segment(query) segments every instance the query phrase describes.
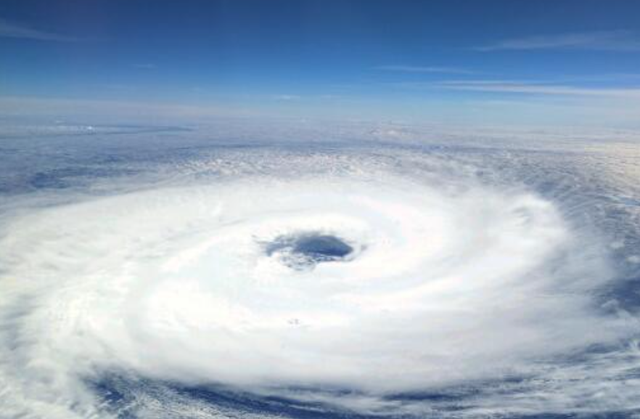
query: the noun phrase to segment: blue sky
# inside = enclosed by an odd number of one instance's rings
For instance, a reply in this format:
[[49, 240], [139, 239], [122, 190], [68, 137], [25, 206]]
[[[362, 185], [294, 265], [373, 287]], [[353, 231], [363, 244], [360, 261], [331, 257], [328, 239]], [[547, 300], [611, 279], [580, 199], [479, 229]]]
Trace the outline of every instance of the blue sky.
[[220, 1], [84, 0], [3, 0], [0, 4], [0, 95], [4, 100], [25, 97], [42, 100], [104, 101], [110, 103], [138, 103], [215, 109], [231, 113], [275, 116], [396, 119], [430, 122], [505, 124], [568, 124], [599, 123], [610, 126], [640, 126], [640, 32], [640, 1], [466, 0], [431, 1], [405, 0], [232, 0]]

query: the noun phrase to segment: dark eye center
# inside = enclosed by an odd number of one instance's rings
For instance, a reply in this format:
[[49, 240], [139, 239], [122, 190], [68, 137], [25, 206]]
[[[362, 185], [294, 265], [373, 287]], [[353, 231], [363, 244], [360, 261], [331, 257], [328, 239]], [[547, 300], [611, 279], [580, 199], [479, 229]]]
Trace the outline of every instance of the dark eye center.
[[322, 262], [337, 261], [343, 260], [353, 252], [354, 248], [341, 239], [331, 235], [315, 233], [304, 233], [306, 234], [281, 236], [266, 245], [265, 249], [268, 256], [278, 255], [287, 266], [296, 269], [303, 269], [312, 268], [317, 264]]

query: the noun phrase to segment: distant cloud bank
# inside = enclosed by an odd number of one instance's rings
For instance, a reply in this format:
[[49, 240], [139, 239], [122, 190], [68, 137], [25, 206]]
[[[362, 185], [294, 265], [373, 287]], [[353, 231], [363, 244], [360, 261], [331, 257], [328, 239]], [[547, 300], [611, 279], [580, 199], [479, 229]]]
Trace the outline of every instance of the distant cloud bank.
[[484, 92], [505, 93], [535, 94], [540, 95], [589, 96], [636, 99], [640, 99], [640, 88], [592, 88], [578, 87], [563, 85], [511, 81], [497, 80], [465, 80], [463, 81], [445, 81], [435, 84], [439, 87], [456, 90], [460, 90]]

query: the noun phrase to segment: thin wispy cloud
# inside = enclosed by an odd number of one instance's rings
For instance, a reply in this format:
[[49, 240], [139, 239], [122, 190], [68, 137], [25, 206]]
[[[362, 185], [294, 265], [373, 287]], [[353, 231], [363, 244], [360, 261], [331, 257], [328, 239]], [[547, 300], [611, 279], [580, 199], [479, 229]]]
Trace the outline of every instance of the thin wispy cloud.
[[624, 30], [614, 30], [612, 31], [602, 31], [558, 34], [552, 35], [541, 35], [510, 39], [505, 40], [492, 44], [474, 48], [475, 50], [480, 51], [521, 50], [564, 49], [604, 50], [615, 51], [640, 51], [640, 36], [636, 33]]
[[592, 88], [571, 86], [567, 85], [545, 84], [532, 83], [503, 80], [474, 80], [472, 81], [445, 81], [433, 84], [431, 86], [453, 90], [500, 93], [565, 96], [586, 96], [608, 98], [640, 99], [640, 88]]
[[277, 95], [273, 96], [273, 99], [279, 101], [294, 101], [302, 99], [300, 98], [302, 97], [298, 95], [284, 94], [279, 94], [281, 95]]
[[376, 70], [389, 71], [411, 73], [438, 73], [461, 74], [473, 74], [474, 72], [466, 69], [454, 67], [434, 66], [423, 66], [401, 65], [384, 65], [375, 67]]
[[0, 38], [9, 38], [26, 39], [42, 41], [67, 42], [75, 42], [80, 40], [77, 38], [61, 34], [37, 29], [24, 25], [0, 19]]

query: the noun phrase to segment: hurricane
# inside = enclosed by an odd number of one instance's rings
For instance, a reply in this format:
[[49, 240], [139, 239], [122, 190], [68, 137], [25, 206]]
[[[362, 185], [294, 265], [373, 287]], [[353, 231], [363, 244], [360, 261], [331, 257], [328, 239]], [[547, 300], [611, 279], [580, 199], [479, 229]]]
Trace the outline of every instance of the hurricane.
[[[181, 130], [154, 128], [143, 131], [107, 126], [84, 133], [66, 126], [62, 134], [45, 129], [13, 149], [27, 163], [43, 158], [31, 148], [35, 140], [64, 145], [73, 152], [51, 169], [28, 163], [9, 176], [3, 174], [0, 226], [0, 394], [4, 417], [32, 418], [405, 417], [527, 417], [533, 415], [590, 415], [639, 412], [640, 400], [637, 294], [632, 289], [638, 270], [637, 188], [628, 180], [636, 163], [620, 164], [594, 140], [580, 140], [588, 151], [574, 152], [570, 141], [531, 148], [517, 135], [495, 150], [487, 141], [449, 140], [420, 132], [399, 142], [393, 131], [357, 127], [359, 138], [318, 140], [311, 146], [292, 139], [279, 143], [222, 141], [207, 129]], [[115, 158], [100, 157], [115, 141], [120, 148]], [[141, 156], [137, 142], [154, 151]]]

